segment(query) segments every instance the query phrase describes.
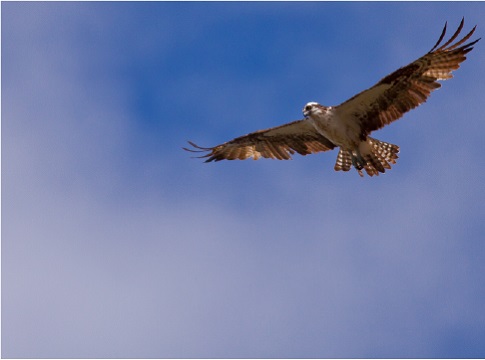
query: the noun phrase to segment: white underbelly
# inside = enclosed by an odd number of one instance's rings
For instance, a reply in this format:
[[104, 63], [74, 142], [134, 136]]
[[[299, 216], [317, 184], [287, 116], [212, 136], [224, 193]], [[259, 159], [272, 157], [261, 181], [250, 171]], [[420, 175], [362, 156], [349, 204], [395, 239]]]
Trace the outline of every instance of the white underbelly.
[[313, 125], [317, 131], [338, 146], [345, 149], [352, 149], [356, 148], [361, 141], [359, 134], [359, 129], [352, 123], [348, 124], [338, 119], [332, 119], [324, 118], [322, 119], [313, 119]]

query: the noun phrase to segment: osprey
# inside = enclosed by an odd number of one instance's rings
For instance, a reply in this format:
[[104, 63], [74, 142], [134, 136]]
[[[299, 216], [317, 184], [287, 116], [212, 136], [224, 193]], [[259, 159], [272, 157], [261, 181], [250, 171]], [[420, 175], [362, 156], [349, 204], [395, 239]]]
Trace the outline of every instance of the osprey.
[[369, 176], [378, 175], [395, 164], [398, 157], [399, 147], [370, 137], [371, 132], [379, 129], [402, 117], [404, 113], [424, 103], [432, 91], [442, 86], [436, 81], [452, 78], [452, 71], [458, 69], [467, 54], [480, 39], [464, 44], [474, 33], [476, 26], [459, 41], [454, 42], [462, 30], [464, 23], [463, 18], [458, 28], [450, 39], [440, 46], [446, 32], [446, 24], [437, 42], [429, 52], [410, 64], [401, 68], [380, 80], [377, 84], [337, 106], [324, 106], [314, 102], [307, 103], [303, 109], [304, 119], [295, 121], [279, 126], [254, 132], [213, 147], [205, 148], [188, 141], [195, 149], [183, 149], [192, 152], [209, 152], [199, 158], [208, 158], [205, 162], [252, 158], [257, 161], [260, 157], [287, 160], [296, 152], [305, 155], [333, 149], [339, 147], [335, 170], [349, 171], [354, 166], [362, 178], [364, 169]]

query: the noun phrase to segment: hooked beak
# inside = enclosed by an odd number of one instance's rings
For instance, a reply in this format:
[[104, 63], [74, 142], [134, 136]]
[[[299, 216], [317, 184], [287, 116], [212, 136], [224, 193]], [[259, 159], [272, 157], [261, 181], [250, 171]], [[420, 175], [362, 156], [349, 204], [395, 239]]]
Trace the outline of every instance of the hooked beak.
[[304, 117], [306, 118], [310, 116], [311, 112], [312, 111], [304, 109], [303, 112]]

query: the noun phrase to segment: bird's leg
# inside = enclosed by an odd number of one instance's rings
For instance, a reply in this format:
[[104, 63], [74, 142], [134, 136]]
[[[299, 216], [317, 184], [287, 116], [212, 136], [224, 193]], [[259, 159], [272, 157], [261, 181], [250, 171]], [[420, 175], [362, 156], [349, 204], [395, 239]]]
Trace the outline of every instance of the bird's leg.
[[352, 165], [359, 171], [363, 169], [365, 164], [366, 163], [361, 154], [359, 149], [357, 147], [352, 153]]

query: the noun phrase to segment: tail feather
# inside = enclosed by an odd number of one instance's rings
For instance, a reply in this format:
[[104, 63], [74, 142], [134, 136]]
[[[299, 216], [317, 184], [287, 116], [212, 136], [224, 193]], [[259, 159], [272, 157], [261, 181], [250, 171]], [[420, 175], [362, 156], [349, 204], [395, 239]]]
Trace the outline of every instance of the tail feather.
[[396, 145], [388, 143], [369, 137], [368, 137], [366, 142], [362, 144], [357, 151], [352, 151], [340, 149], [335, 166], [335, 171], [349, 171], [353, 164], [362, 178], [364, 175], [362, 171], [363, 169], [370, 176], [379, 175], [379, 173], [385, 173], [385, 169], [391, 169], [391, 164], [395, 164], [398, 157], [399, 147]]
[[340, 148], [337, 158], [337, 160], [334, 168], [336, 172], [337, 171], [346, 171], [346, 172], [350, 170], [352, 166], [352, 155], [350, 151], [342, 150], [344, 149]]
[[[387, 163], [395, 164], [398, 157], [399, 147], [396, 145], [385, 142], [369, 137], [368, 138], [367, 142], [372, 145], [375, 150]], [[389, 164], [389, 170], [391, 168]]]

